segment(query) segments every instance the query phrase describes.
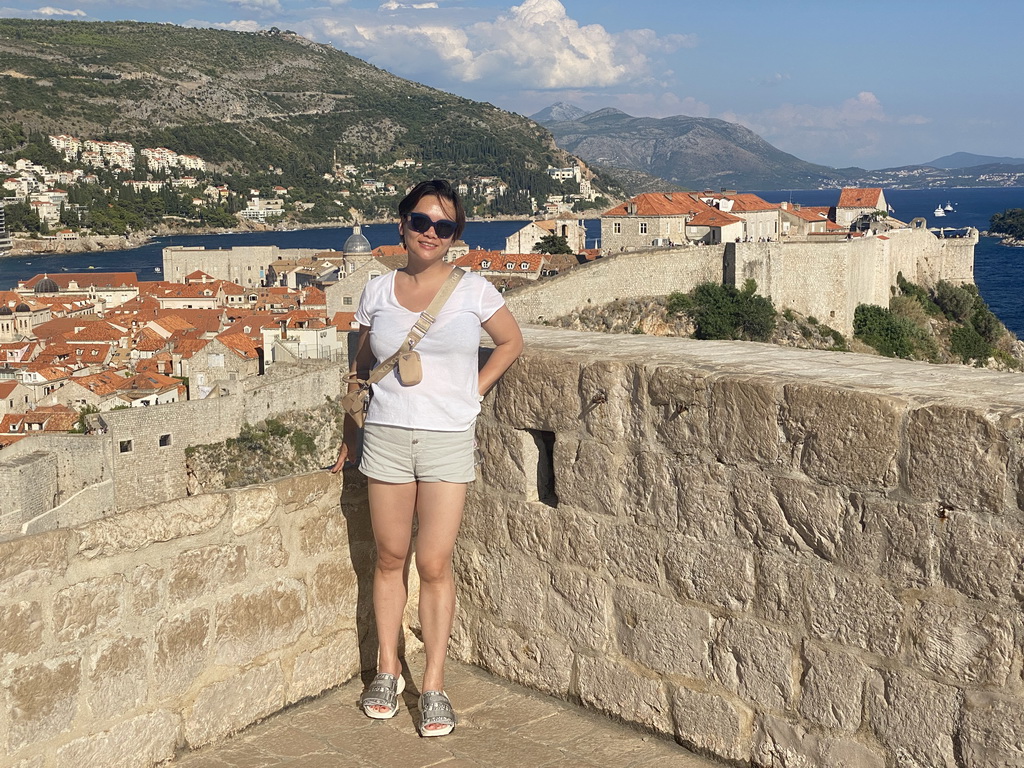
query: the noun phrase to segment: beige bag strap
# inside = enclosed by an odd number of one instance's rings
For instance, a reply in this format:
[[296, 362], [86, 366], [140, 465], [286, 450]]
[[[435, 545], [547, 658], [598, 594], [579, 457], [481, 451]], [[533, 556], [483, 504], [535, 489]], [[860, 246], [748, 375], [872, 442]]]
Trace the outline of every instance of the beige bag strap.
[[[383, 378], [396, 366], [401, 355], [413, 349], [422, 339], [465, 274], [465, 270], [455, 266], [427, 308], [422, 312], [398, 351], [375, 367], [364, 382], [368, 385], [375, 383]], [[355, 378], [355, 374], [349, 374], [348, 381], [363, 381]]]

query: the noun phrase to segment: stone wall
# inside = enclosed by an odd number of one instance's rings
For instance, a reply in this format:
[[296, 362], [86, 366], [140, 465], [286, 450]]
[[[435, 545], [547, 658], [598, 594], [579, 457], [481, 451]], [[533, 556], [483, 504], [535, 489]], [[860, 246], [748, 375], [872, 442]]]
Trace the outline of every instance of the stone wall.
[[80, 768], [84, 766], [149, 766], [172, 757], [179, 748], [199, 746], [225, 736], [292, 703], [339, 684], [373, 663], [374, 644], [367, 611], [373, 546], [365, 510], [365, 486], [356, 479], [343, 490], [339, 477], [322, 472], [260, 485], [144, 507], [75, 528], [49, 532], [0, 543], [0, 765], [16, 768]]
[[746, 765], [836, 768], [968, 768], [1024, 764], [1024, 704], [1021, 602], [1024, 597], [1024, 388], [1018, 375], [762, 345], [530, 330], [526, 356], [501, 381], [479, 422], [483, 482], [473, 485], [457, 562], [461, 592], [454, 652], [502, 676], [673, 737], [692, 749]]

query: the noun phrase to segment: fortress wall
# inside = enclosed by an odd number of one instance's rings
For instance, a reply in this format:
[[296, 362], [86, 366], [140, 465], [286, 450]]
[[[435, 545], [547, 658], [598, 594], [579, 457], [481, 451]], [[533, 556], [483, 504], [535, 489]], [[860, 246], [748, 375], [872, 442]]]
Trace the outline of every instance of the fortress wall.
[[1020, 610], [1024, 587], [1024, 392], [1019, 375], [735, 342], [713, 342], [528, 329], [526, 354], [488, 398], [477, 431], [486, 460], [472, 489], [457, 557], [460, 603], [453, 648], [459, 657], [510, 679], [663, 733], [700, 752], [754, 766], [957, 766], [961, 768], [1018, 764], [1024, 720]]
[[[254, 424], [269, 417], [288, 411], [309, 410], [322, 406], [327, 398], [337, 399], [343, 391], [343, 379], [348, 370], [348, 362], [344, 361], [317, 366], [307, 365], [291, 368], [282, 367], [271, 376], [248, 380], [241, 405], [244, 423]], [[238, 433], [236, 428], [234, 436]]]
[[280, 249], [274, 245], [261, 246], [239, 246], [222, 249], [207, 249], [200, 247], [172, 246], [163, 249], [163, 279], [172, 282], [184, 282], [184, 278], [193, 272], [200, 270], [217, 279], [233, 281], [246, 288], [261, 285], [266, 276], [266, 268], [280, 258], [290, 259], [310, 256], [320, 253], [321, 249]]
[[545, 278], [539, 283], [507, 292], [505, 298], [510, 310], [523, 323], [538, 323], [564, 315], [592, 304], [601, 305], [617, 299], [666, 295], [674, 291], [687, 291], [701, 282], [722, 282], [723, 248], [719, 246], [694, 247], [646, 251], [642, 253], [625, 253], [603, 258], [552, 278]]
[[374, 663], [367, 610], [373, 545], [365, 515], [365, 484], [342, 488], [340, 478], [324, 472], [137, 509], [79, 526], [0, 543], [0, 765], [58, 768], [125, 765], [148, 766], [170, 759], [182, 747], [196, 747], [226, 736], [286, 706], [340, 684]]

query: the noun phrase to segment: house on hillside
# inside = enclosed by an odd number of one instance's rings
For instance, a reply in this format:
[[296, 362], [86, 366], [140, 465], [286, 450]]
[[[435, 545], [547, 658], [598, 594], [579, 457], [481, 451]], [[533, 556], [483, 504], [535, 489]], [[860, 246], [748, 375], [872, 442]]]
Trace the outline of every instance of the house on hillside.
[[578, 253], [585, 248], [587, 235], [583, 219], [559, 217], [554, 219], [528, 222], [522, 229], [515, 232], [506, 238], [505, 253], [514, 254], [523, 254], [537, 252], [536, 246], [544, 237], [552, 235], [564, 237], [573, 253]]
[[867, 216], [869, 222], [871, 217], [879, 212], [888, 215], [890, 210], [881, 188], [843, 188], [835, 212], [835, 222], [844, 229], [849, 229], [860, 220]]

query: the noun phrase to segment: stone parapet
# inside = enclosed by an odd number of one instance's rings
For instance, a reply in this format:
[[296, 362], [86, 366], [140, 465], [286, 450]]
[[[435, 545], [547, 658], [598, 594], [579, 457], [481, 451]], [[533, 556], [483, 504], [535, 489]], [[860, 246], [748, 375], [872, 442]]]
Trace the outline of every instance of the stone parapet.
[[743, 343], [624, 337], [537, 329], [527, 331], [527, 352], [487, 399], [477, 432], [486, 460], [471, 491], [457, 560], [461, 602], [453, 645], [459, 657], [508, 678], [672, 737], [698, 752], [757, 767], [1014, 766], [1024, 762], [1021, 621], [1024, 550], [1024, 380], [1020, 375]]
[[73, 528], [51, 531], [0, 543], [0, 764], [61, 768], [122, 765], [147, 766], [169, 759], [181, 748], [198, 746], [225, 736], [288, 705], [342, 683], [376, 661], [368, 610], [373, 546], [366, 513], [365, 486], [356, 475], [343, 491], [339, 477], [322, 472], [246, 488], [175, 500], [122, 513]]

